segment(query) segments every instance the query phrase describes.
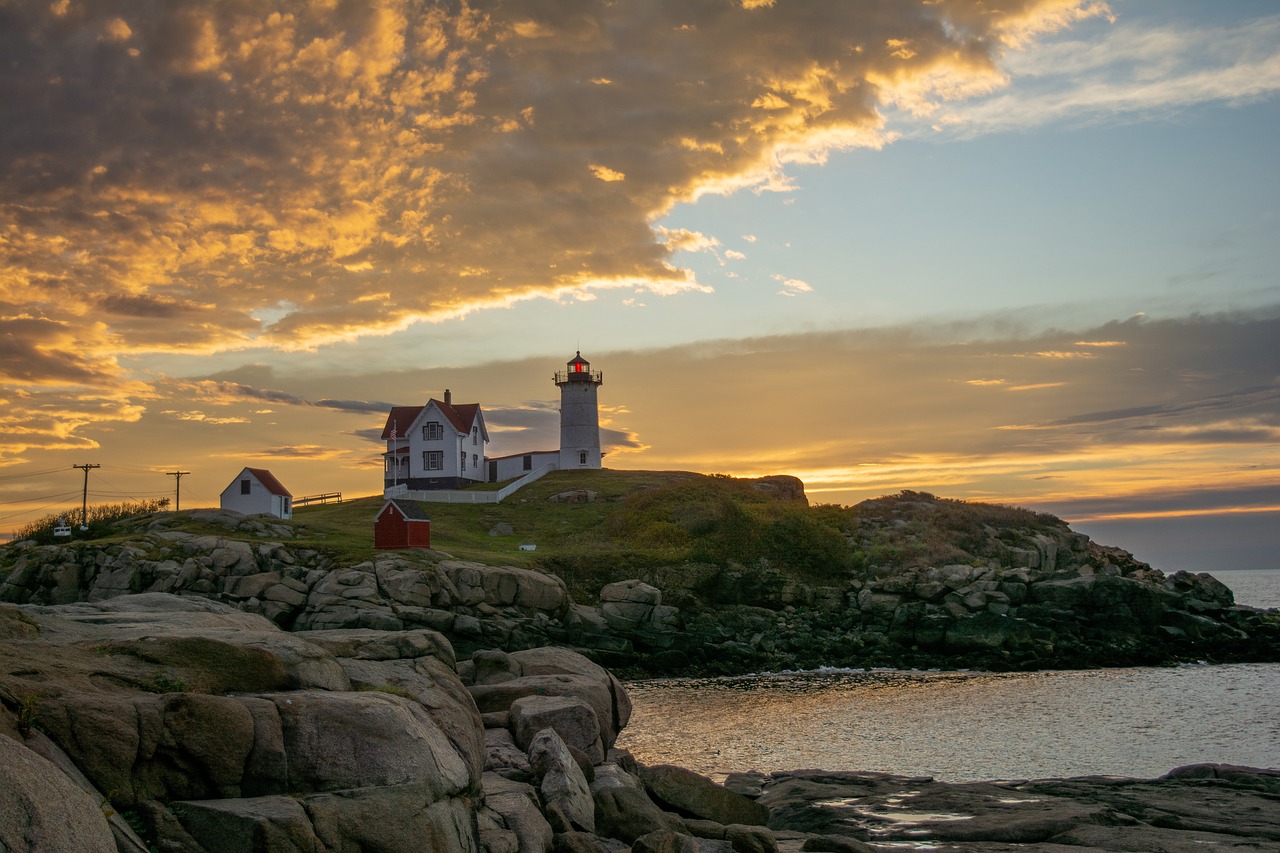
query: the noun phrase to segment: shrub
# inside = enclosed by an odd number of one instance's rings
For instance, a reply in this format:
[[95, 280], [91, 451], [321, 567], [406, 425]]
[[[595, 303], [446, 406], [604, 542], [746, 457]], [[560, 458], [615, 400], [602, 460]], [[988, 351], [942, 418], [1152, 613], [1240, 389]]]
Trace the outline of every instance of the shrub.
[[83, 515], [87, 530], [80, 530], [81, 508], [73, 508], [59, 513], [46, 516], [19, 529], [15, 534], [15, 540], [33, 540], [41, 544], [53, 544], [59, 540], [54, 535], [54, 529], [65, 520], [72, 526], [74, 538], [99, 538], [109, 534], [112, 525], [125, 518], [164, 510], [169, 504], [168, 499], [153, 500], [89, 506]]

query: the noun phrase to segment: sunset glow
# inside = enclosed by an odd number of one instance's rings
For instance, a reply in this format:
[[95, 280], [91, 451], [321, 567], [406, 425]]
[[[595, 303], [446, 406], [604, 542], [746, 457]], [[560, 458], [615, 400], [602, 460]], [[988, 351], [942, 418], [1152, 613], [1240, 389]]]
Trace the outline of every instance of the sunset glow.
[[[813, 502], [849, 503], [904, 489], [1028, 506], [1081, 523], [1235, 519], [1241, 568], [1276, 566], [1280, 527], [1280, 9], [1265, 0], [1210, 4], [1181, 0], [1011, 0], [1007, 3], [768, 0], [609, 3], [209, 2], [21, 0], [6, 5], [0, 41], [0, 307], [0, 532], [79, 502], [80, 464], [92, 463], [91, 503], [169, 496], [182, 469], [182, 507], [209, 506], [243, 465], [270, 468], [294, 494], [379, 492], [385, 412], [444, 394], [484, 405], [494, 456], [556, 446], [556, 392], [549, 378], [579, 349], [605, 377], [600, 396], [606, 467], [801, 477]], [[1178, 558], [1153, 535], [1134, 551], [1155, 564]]]

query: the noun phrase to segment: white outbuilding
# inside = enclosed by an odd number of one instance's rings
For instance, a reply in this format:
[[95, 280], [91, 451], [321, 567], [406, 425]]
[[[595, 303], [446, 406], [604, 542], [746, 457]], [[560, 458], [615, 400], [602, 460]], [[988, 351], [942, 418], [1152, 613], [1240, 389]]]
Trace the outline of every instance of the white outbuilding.
[[292, 495], [269, 470], [245, 467], [220, 495], [220, 508], [247, 514], [266, 514], [289, 520], [292, 516]]

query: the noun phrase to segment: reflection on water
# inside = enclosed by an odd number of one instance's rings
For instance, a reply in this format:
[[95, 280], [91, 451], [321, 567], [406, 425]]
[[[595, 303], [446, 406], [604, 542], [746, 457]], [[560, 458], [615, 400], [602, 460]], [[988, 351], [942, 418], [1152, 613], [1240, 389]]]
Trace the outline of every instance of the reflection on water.
[[634, 682], [626, 685], [636, 710], [619, 743], [646, 764], [674, 763], [717, 777], [733, 771], [798, 769], [873, 770], [948, 780], [1008, 779], [1090, 775], [1157, 776], [1185, 763], [1214, 762], [1280, 767], [1280, 712], [1273, 698], [1280, 692], [1280, 664], [1260, 664], [1008, 674], [829, 671], [736, 678]]

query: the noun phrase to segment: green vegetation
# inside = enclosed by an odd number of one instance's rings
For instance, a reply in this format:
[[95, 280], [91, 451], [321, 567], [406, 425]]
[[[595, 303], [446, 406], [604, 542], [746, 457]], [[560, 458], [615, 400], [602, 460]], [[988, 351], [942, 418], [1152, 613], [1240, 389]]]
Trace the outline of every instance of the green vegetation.
[[[576, 600], [590, 600], [605, 583], [635, 577], [678, 595], [682, 589], [709, 603], [781, 601], [790, 582], [839, 587], [851, 578], [887, 568], [1007, 560], [1034, 533], [1067, 528], [1059, 519], [1022, 509], [944, 499], [910, 490], [851, 506], [812, 505], [758, 481], [681, 472], [599, 470], [551, 473], [497, 504], [428, 504], [434, 553], [495, 565], [510, 565], [545, 571], [562, 576]], [[381, 495], [298, 508], [292, 521], [245, 522], [239, 531], [186, 513], [168, 514], [170, 528], [231, 538], [272, 536], [281, 527], [292, 529], [291, 548], [320, 552], [338, 565], [354, 565], [374, 558], [373, 521], [384, 500]], [[123, 537], [155, 522], [154, 513], [132, 524], [119, 520], [126, 506], [95, 514], [105, 537]], [[129, 510], [155, 513], [152, 507], [130, 506]]]
[[114, 524], [122, 519], [147, 513], [162, 511], [169, 505], [168, 498], [158, 500], [96, 505], [87, 507], [84, 520], [88, 530], [80, 530], [82, 515], [81, 507], [46, 516], [29, 524], [15, 532], [15, 541], [33, 540], [41, 544], [53, 544], [61, 540], [54, 535], [54, 530], [62, 523], [70, 524], [75, 539], [97, 539], [109, 535]]
[[[944, 499], [911, 490], [852, 506], [810, 505], [757, 489], [752, 480], [681, 472], [605, 471], [554, 472], [495, 505], [430, 504], [433, 548], [458, 558], [544, 570], [562, 576], [577, 600], [591, 599], [604, 583], [636, 577], [668, 590], [687, 589], [707, 601], [726, 601], [728, 596], [757, 601], [775, 598], [789, 579], [833, 586], [875, 567], [969, 563], [1003, 557], [1005, 545], [991, 536], [992, 529], [1030, 534], [1048, 528], [1065, 529], [1060, 519], [1022, 509]], [[380, 497], [298, 509], [293, 524], [309, 546], [348, 559], [371, 559], [372, 519], [383, 503]], [[520, 551], [522, 542], [536, 545], [535, 551]]]
[[188, 691], [188, 686], [186, 681], [180, 677], [172, 677], [165, 673], [157, 673], [154, 677], [151, 684], [146, 685], [146, 689], [152, 692], [163, 694], [170, 693], [183, 693]]
[[17, 718], [17, 730], [25, 738], [29, 736], [36, 723], [38, 715], [39, 698], [33, 695], [25, 695], [19, 701], [19, 706]]

